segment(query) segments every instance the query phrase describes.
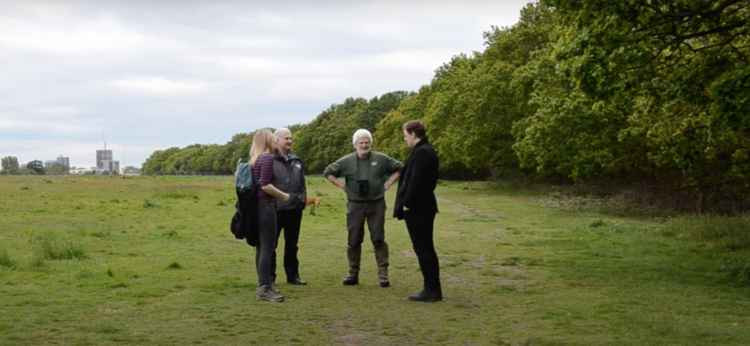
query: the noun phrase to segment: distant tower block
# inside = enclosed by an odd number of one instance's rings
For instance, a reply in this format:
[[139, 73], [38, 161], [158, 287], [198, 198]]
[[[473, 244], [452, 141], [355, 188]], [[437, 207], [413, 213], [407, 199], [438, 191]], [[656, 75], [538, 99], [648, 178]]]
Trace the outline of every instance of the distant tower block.
[[112, 171], [111, 163], [113, 157], [112, 150], [103, 149], [105, 150], [96, 150], [96, 156], [97, 170], [106, 171]]
[[69, 157], [65, 157], [61, 155], [59, 156], [58, 156], [56, 160], [57, 164], [62, 166], [65, 172], [68, 173], [70, 169], [70, 162]]

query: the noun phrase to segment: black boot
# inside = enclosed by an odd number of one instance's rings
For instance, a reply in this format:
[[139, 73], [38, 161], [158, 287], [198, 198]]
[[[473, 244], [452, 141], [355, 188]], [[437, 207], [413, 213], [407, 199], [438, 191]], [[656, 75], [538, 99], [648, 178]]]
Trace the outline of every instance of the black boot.
[[424, 290], [409, 296], [408, 299], [412, 301], [427, 302], [436, 302], [442, 300], [442, 293], [438, 291], [433, 291], [431, 292]]
[[357, 285], [358, 283], [358, 276], [356, 275], [351, 275], [351, 274], [344, 278], [344, 279], [342, 283], [344, 285], [350, 286], [353, 285]]
[[303, 281], [300, 277], [299, 275], [292, 277], [287, 279], [287, 283], [293, 285], [307, 285], [307, 282]]

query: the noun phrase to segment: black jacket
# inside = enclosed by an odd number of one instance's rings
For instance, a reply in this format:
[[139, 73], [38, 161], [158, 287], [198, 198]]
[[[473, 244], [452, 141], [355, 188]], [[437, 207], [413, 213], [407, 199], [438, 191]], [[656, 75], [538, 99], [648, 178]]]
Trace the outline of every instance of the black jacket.
[[422, 214], [427, 213], [438, 213], [437, 203], [434, 191], [437, 184], [439, 164], [439, 159], [434, 149], [427, 139], [423, 138], [415, 145], [410, 154], [400, 175], [394, 210], [394, 218], [403, 219], [404, 215], [404, 207], [408, 208], [410, 212], [418, 213]]
[[286, 210], [305, 209], [306, 189], [304, 162], [295, 155], [290, 153], [286, 158], [278, 154], [274, 155], [274, 160], [273, 169], [274, 179], [273, 184], [280, 190], [290, 194], [290, 199], [286, 202], [277, 201], [277, 210]]

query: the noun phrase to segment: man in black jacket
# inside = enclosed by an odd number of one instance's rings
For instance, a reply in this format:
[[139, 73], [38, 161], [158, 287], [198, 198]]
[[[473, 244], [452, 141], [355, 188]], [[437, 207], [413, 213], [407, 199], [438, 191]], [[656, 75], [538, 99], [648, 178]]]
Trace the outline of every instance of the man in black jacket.
[[434, 247], [433, 236], [433, 229], [435, 216], [438, 211], [436, 198], [434, 192], [437, 183], [439, 163], [438, 156], [427, 138], [424, 125], [419, 121], [408, 121], [403, 127], [404, 140], [411, 151], [400, 176], [394, 211], [394, 217], [404, 219], [416, 254], [423, 277], [423, 290], [408, 297], [412, 301], [433, 302], [442, 300], [442, 291], [439, 276], [439, 261]]
[[[304, 172], [304, 165], [301, 159], [291, 152], [293, 140], [290, 130], [286, 128], [279, 128], [274, 134], [276, 138], [277, 150], [274, 160], [273, 167], [276, 187], [290, 194], [290, 199], [285, 202], [277, 202], [277, 240], [283, 230], [285, 240], [284, 259], [284, 266], [288, 283], [294, 285], [306, 285], [299, 275], [298, 244], [302, 215], [305, 207], [306, 191]], [[275, 249], [272, 258], [272, 278], [276, 279], [276, 254]]]

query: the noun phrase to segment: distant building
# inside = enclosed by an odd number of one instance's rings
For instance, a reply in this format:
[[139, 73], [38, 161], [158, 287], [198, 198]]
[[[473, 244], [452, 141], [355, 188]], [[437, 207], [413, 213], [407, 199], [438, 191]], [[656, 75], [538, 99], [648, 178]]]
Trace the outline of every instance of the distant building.
[[139, 168], [131, 166], [126, 166], [123, 170], [123, 175], [130, 176], [136, 176], [141, 174], [141, 170]]
[[45, 161], [44, 162], [44, 168], [48, 170], [51, 168], [52, 168], [57, 165], [57, 161], [53, 160], [47, 160]]
[[44, 167], [48, 174], [68, 174], [70, 170], [69, 159], [68, 157], [58, 156], [57, 160], [48, 160], [44, 161]]
[[113, 161], [113, 154], [112, 150], [106, 149], [106, 142], [104, 150], [97, 150], [96, 153], [96, 164], [97, 162], [96, 171], [97, 174], [120, 174], [120, 168], [119, 161]]
[[112, 171], [111, 166], [113, 155], [112, 150], [103, 149], [105, 150], [96, 150], [96, 160], [97, 170], [102, 171]]
[[72, 167], [70, 170], [70, 174], [79, 175], [90, 174], [94, 174], [95, 172], [95, 167], [90, 168], [80, 167]]
[[61, 155], [57, 157], [56, 162], [61, 165], [64, 169], [64, 170], [67, 174], [70, 170], [70, 162], [69, 157], [65, 157]]

